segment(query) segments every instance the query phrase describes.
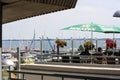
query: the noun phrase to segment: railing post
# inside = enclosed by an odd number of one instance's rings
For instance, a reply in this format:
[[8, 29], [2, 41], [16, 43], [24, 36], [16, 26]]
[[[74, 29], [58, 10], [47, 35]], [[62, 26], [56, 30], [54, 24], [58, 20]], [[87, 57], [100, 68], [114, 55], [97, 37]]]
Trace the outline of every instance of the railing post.
[[[17, 48], [17, 61], [18, 59], [17, 66], [17, 70], [20, 70], [21, 58], [20, 60], [21, 56], [20, 58], [20, 51], [18, 46]], [[20, 78], [20, 74], [19, 73], [17, 77]]]
[[64, 77], [62, 75], [62, 80], [64, 80]]
[[41, 80], [43, 80], [43, 75], [41, 75]]
[[24, 80], [24, 72], [22, 76], [23, 80]]
[[[10, 80], [11, 78], [11, 72], [9, 72], [9, 78]], [[8, 66], [9, 71], [11, 70], [10, 67], [12, 66]]]

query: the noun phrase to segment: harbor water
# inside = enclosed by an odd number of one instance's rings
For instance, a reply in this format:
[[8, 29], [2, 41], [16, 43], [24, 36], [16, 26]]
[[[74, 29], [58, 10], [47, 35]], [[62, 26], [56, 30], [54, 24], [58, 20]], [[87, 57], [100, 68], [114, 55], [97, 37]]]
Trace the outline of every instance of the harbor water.
[[[36, 39], [33, 41], [34, 40], [29, 40], [25, 39], [27, 40], [23, 39], [25, 40], [11, 39], [12, 40], [8, 39], [10, 40], [3, 40], [2, 45], [3, 43], [3, 48], [7, 48], [10, 49], [19, 47], [23, 49], [27, 46], [27, 47], [33, 49], [31, 48], [38, 49], [38, 51], [41, 47], [41, 40], [40, 39]], [[69, 52], [72, 48], [73, 45], [74, 50], [76, 50], [80, 47], [79, 46], [84, 44], [85, 40], [92, 40], [90, 39], [62, 39], [67, 42], [67, 46], [63, 47], [65, 48], [60, 48], [61, 51], [65, 51], [69, 50]], [[50, 40], [46, 39], [42, 39], [42, 49], [46, 51], [49, 50], [53, 50], [51, 49], [55, 48], [56, 45], [55, 40], [57, 39], [48, 39]], [[98, 46], [96, 47], [102, 47], [104, 50], [106, 47], [106, 41], [105, 43], [106, 39], [92, 39], [93, 43], [96, 45]], [[118, 38], [116, 40], [115, 38], [117, 45], [118, 50], [120, 47], [120, 39]], [[72, 42], [73, 40], [73, 44]]]

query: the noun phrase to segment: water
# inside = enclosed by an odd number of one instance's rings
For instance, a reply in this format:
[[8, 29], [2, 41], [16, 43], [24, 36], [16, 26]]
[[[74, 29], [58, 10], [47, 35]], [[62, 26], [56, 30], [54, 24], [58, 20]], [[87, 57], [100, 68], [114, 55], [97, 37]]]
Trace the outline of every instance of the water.
[[[41, 46], [40, 41], [39, 39], [35, 39], [33, 43], [32, 42], [32, 46], [31, 44], [32, 40], [17, 40], [13, 39], [15, 40], [3, 40], [2, 42], [3, 46], [1, 47], [6, 48], [15, 48], [19, 47], [23, 49], [25, 49], [26, 46], [28, 46], [28, 48], [32, 47], [30, 48], [40, 49], [41, 48], [40, 44]], [[52, 39], [48, 40], [50, 41], [50, 43], [49, 43], [47, 39], [43, 39], [42, 42], [42, 49], [45, 50], [52, 50], [52, 49], [50, 45], [51, 42], [51, 44], [54, 49], [54, 45], [56, 45], [55, 40], [56, 39]], [[85, 39], [73, 39], [73, 47], [76, 51], [77, 50], [79, 46], [84, 44]], [[97, 39], [99, 40], [93, 39], [94, 44], [98, 43], [96, 44], [98, 45], [96, 46], [101, 47], [105, 49], [106, 47], [105, 40], [107, 39]], [[71, 49], [72, 47], [72, 40], [70, 39], [63, 39], [67, 42], [67, 46], [63, 47], [65, 48], [60, 48], [61, 51], [66, 51]], [[117, 48], [120, 48], [120, 40], [118, 37], [116, 40], [117, 44]], [[85, 40], [89, 40], [91, 39], [87, 39]]]

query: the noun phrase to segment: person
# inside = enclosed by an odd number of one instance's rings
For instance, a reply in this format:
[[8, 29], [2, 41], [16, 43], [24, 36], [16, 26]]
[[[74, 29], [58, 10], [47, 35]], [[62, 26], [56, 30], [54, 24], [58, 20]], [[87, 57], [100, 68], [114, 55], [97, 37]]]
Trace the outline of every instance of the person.
[[[101, 47], [98, 47], [98, 52], [96, 53], [97, 56], [102, 56], [97, 58], [97, 60], [101, 60], [102, 61], [102, 64], [107, 64], [107, 59], [106, 59], [106, 55], [103, 52]], [[102, 58], [101, 58], [102, 57]]]
[[98, 51], [94, 54], [96, 57], [96, 58], [98, 61], [102, 61], [102, 57], [101, 59], [102, 53], [103, 55], [102, 48], [100, 47], [98, 47]]
[[98, 47], [98, 52], [96, 54], [102, 55], [102, 48], [100, 47]]
[[90, 55], [88, 48], [85, 48], [85, 50], [81, 52], [80, 56], [81, 55]]

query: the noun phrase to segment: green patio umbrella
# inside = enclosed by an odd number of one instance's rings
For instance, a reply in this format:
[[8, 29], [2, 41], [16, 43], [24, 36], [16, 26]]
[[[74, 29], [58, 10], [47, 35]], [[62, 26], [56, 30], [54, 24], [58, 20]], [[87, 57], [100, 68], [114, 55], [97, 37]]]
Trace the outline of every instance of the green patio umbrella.
[[67, 27], [62, 29], [63, 30], [75, 30], [88, 31], [101, 32], [101, 27], [102, 25], [90, 23], [91, 24], [80, 24]]
[[120, 33], [120, 27], [114, 26], [111, 26], [107, 27], [101, 27], [103, 33]]
[[91, 24], [80, 24], [67, 27], [62, 29], [63, 30], [74, 30], [87, 31], [91, 31], [91, 38], [93, 38], [93, 36], [92, 32], [96, 32], [109, 33], [120, 33], [120, 27], [112, 26], [108, 26], [97, 24], [89, 23]]
[[112, 33], [113, 35], [113, 40], [115, 37], [114, 38], [115, 34], [116, 33], [120, 33], [120, 27], [114, 26], [105, 26], [107, 27], [104, 26], [99, 27], [101, 28], [101, 31], [99, 32], [106, 33]]
[[[101, 28], [103, 25], [91, 23], [89, 24], [80, 24], [67, 27], [62, 29], [63, 30], [75, 30], [86, 31], [90, 31], [91, 33], [91, 41], [93, 38], [93, 32], [103, 32]], [[92, 53], [91, 55], [91, 63], [92, 61]]]
[[101, 27], [105, 27], [103, 25], [90, 23], [91, 24], [80, 24], [67, 27], [62, 29], [63, 30], [75, 30], [86, 31], [90, 31], [91, 33], [91, 38], [93, 38], [93, 32], [103, 32], [101, 28]]
[[[108, 34], [112, 33], [113, 35], [113, 39], [115, 42], [115, 35], [116, 33], [120, 33], [120, 27], [118, 26], [113, 26], [109, 27], [101, 27], [101, 28], [104, 34], [105, 33], [110, 33]], [[114, 47], [113, 49], [113, 56], [114, 54]]]
[[91, 24], [80, 24], [67, 27], [62, 29], [63, 30], [75, 30], [86, 31], [90, 31], [91, 33], [91, 41], [93, 38], [93, 32], [103, 32], [101, 28], [102, 27], [104, 26], [99, 24], [89, 23]]

